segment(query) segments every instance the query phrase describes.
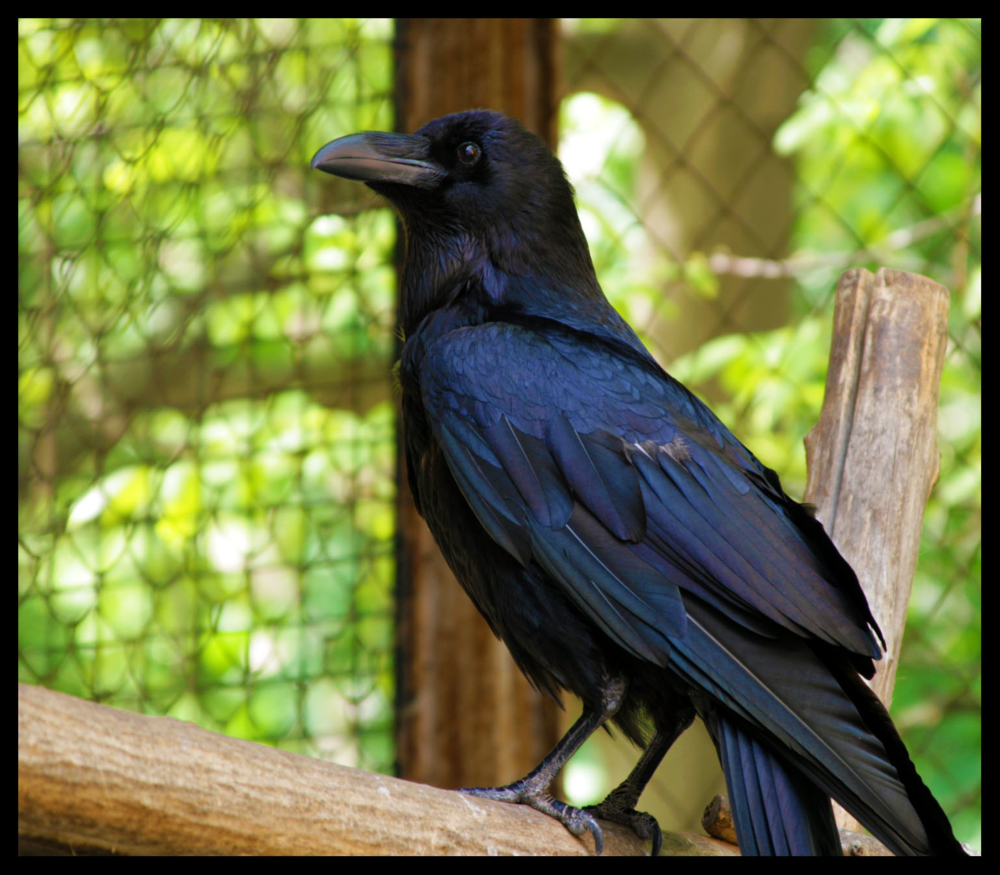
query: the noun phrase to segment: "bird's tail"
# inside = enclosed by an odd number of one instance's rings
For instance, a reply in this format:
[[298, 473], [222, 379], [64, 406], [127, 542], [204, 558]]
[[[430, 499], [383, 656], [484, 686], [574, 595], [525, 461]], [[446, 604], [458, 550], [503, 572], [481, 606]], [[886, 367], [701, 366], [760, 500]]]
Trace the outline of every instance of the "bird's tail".
[[715, 740], [726, 778], [741, 846], [757, 854], [839, 853], [839, 845], [827, 797], [833, 797], [897, 855], [960, 855], [964, 853], [937, 801], [921, 780], [883, 705], [857, 674], [844, 651], [784, 633], [769, 637], [754, 633], [696, 599], [685, 596], [689, 635], [675, 641], [671, 667], [700, 691], [691, 696]]
[[741, 853], [745, 856], [842, 856], [841, 846], [829, 796], [794, 768], [787, 765], [736, 723], [714, 711], [710, 717], [709, 731], [715, 741], [724, 772]]

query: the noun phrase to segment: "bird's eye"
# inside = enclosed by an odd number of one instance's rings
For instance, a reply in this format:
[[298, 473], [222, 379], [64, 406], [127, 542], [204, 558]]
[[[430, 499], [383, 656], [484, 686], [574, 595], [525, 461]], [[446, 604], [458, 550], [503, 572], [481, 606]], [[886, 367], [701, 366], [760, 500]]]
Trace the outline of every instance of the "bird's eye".
[[467, 166], [473, 166], [479, 161], [481, 154], [481, 150], [479, 146], [472, 142], [464, 142], [458, 147], [457, 152], [458, 158], [461, 163]]

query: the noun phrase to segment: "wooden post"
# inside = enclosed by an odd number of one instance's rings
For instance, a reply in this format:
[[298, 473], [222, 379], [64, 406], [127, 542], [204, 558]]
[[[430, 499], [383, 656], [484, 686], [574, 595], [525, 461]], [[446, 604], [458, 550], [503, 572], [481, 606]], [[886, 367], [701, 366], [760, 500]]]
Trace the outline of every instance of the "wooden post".
[[[399, 460], [398, 641], [397, 757], [401, 777], [440, 787], [493, 786], [517, 780], [535, 767], [560, 737], [560, 713], [555, 704], [532, 689], [452, 575], [411, 501], [401, 453]], [[475, 108], [491, 108], [515, 117], [555, 148], [557, 107], [555, 79], [558, 26], [553, 19], [397, 19], [396, 52], [397, 129], [409, 133], [440, 115]]]
[[[836, 292], [833, 341], [823, 409], [818, 423], [806, 438], [808, 481], [805, 500], [817, 506], [817, 514], [838, 548], [857, 573], [873, 613], [886, 638], [887, 650], [871, 686], [889, 707], [921, 535], [924, 508], [939, 469], [936, 429], [940, 381], [947, 343], [948, 289], [925, 277], [883, 268], [874, 275], [859, 267], [842, 274]], [[854, 828], [852, 818], [838, 811], [838, 825]]]

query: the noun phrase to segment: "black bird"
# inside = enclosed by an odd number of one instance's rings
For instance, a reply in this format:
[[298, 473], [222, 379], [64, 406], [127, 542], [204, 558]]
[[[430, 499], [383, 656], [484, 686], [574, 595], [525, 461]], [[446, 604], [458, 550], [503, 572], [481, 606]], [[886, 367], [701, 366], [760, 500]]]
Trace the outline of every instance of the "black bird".
[[[563, 167], [543, 141], [500, 113], [477, 110], [437, 118], [413, 135], [366, 132], [337, 139], [318, 150], [311, 167], [366, 183], [393, 204], [406, 230], [406, 256], [401, 287], [402, 354], [399, 369], [408, 476], [413, 498], [458, 580], [534, 686], [555, 696], [567, 689], [583, 699], [584, 714], [534, 772], [506, 787], [465, 790], [473, 795], [530, 805], [558, 819], [575, 834], [591, 831], [599, 854], [604, 842], [595, 816], [627, 824], [659, 850], [660, 830], [652, 816], [635, 810], [640, 794], [673, 741], [700, 715], [714, 739], [727, 783], [740, 847], [745, 855], [841, 855], [831, 795], [897, 855], [962, 854], [945, 815], [918, 775], [885, 708], [860, 678], [871, 678], [885, 643], [854, 573], [808, 510], [785, 495], [775, 472], [762, 465], [699, 400], [660, 367], [601, 292]], [[581, 811], [552, 798], [548, 784], [585, 739], [609, 719], [645, 750], [631, 775], [599, 805]]]

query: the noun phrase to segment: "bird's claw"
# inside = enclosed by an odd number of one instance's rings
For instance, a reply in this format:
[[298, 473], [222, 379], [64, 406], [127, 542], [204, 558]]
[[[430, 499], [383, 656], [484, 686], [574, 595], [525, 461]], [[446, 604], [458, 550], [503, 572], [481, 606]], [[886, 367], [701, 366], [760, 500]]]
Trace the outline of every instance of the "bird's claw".
[[525, 788], [521, 781], [504, 787], [488, 788], [461, 788], [459, 792], [482, 798], [511, 803], [527, 805], [553, 818], [561, 823], [573, 834], [579, 836], [588, 831], [593, 835], [596, 855], [601, 855], [604, 845], [603, 832], [595, 817], [587, 810], [574, 807], [556, 799], [546, 791], [537, 792]]
[[600, 804], [586, 807], [583, 811], [597, 818], [621, 824], [633, 830], [640, 839], [652, 841], [651, 856], [658, 856], [662, 843], [662, 834], [657, 820], [651, 815], [645, 812], [641, 812], [630, 806], [622, 806], [614, 797], [613, 792]]

